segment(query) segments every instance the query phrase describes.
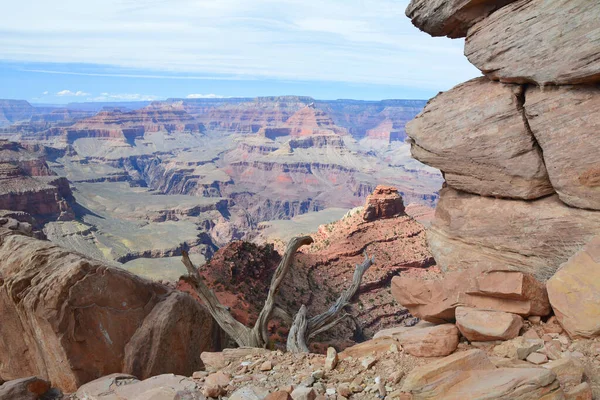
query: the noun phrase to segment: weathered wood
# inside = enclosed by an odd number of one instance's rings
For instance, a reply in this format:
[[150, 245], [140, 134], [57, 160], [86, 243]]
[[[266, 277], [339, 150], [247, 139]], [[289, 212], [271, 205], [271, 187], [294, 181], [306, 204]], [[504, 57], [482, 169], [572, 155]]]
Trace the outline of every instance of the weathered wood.
[[214, 293], [204, 282], [199, 272], [190, 259], [187, 251], [182, 250], [182, 261], [190, 275], [185, 279], [195, 290], [213, 317], [224, 331], [241, 347], [265, 347], [268, 342], [268, 324], [274, 313], [281, 316], [286, 315], [275, 308], [275, 297], [292, 263], [294, 255], [301, 246], [310, 244], [314, 241], [310, 236], [292, 237], [286, 248], [284, 255], [273, 276], [266, 301], [253, 328], [246, 327], [234, 318], [226, 307], [221, 304]]
[[308, 342], [317, 335], [330, 329], [336, 325], [350, 314], [343, 313], [344, 308], [357, 293], [361, 283], [364, 274], [375, 261], [374, 257], [369, 257], [365, 251], [365, 259], [362, 264], [357, 264], [353, 275], [353, 279], [351, 284], [340, 296], [334, 304], [325, 312], [306, 320], [306, 308], [303, 304], [292, 325], [288, 336], [287, 349], [292, 352], [308, 352], [307, 342]]

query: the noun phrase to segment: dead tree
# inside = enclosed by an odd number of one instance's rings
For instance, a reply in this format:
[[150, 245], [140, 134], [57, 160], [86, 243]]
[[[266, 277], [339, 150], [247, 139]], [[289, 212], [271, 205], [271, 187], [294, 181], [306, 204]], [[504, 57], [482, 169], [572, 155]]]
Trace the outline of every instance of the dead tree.
[[221, 304], [213, 292], [203, 281], [198, 270], [191, 261], [186, 251], [182, 251], [182, 262], [186, 266], [189, 276], [184, 278], [195, 290], [210, 313], [224, 331], [241, 347], [266, 347], [268, 340], [267, 326], [274, 313], [286, 313], [275, 308], [275, 297], [291, 265], [293, 257], [298, 249], [302, 246], [313, 243], [313, 239], [308, 235], [291, 239], [287, 246], [283, 257], [272, 278], [267, 298], [255, 324], [253, 328], [247, 327], [235, 319], [230, 313], [227, 308]]
[[[213, 292], [204, 282], [198, 270], [191, 261], [188, 254], [184, 249], [182, 253], [182, 262], [186, 266], [189, 276], [182, 278], [194, 288], [212, 316], [223, 330], [241, 347], [265, 347], [268, 343], [268, 324], [273, 316], [290, 321], [290, 316], [283, 310], [275, 306], [275, 297], [292, 263], [293, 257], [300, 247], [313, 243], [311, 236], [293, 237], [287, 246], [283, 257], [272, 278], [266, 301], [253, 327], [247, 327], [235, 319], [226, 307], [221, 304]], [[361, 264], [357, 265], [351, 286], [345, 291], [331, 308], [326, 312], [308, 319], [305, 305], [302, 306], [293, 321], [288, 337], [287, 347], [289, 351], [298, 352], [308, 352], [307, 342], [318, 334], [331, 328], [349, 314], [340, 315], [345, 307], [358, 290], [363, 276], [366, 271], [374, 262], [374, 258], [367, 257], [365, 252], [365, 261]]]
[[352, 283], [340, 296], [335, 303], [325, 312], [308, 319], [306, 306], [302, 305], [296, 316], [288, 334], [287, 345], [287, 350], [291, 352], [309, 352], [307, 343], [317, 335], [330, 329], [349, 315], [343, 311], [357, 292], [360, 286], [364, 274], [375, 261], [374, 257], [369, 257], [365, 251], [365, 259], [362, 264], [357, 264], [354, 273]]

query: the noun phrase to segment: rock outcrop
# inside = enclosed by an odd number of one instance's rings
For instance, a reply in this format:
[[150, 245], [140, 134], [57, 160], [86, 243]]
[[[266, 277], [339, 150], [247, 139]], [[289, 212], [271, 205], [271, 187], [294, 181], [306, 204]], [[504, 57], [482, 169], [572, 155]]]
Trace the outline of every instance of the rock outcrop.
[[[471, 63], [478, 68], [491, 79], [514, 83], [534, 83], [539, 85], [594, 84], [600, 82], [600, 58], [597, 51], [600, 46], [600, 27], [598, 23], [600, 11], [596, 2], [585, 0], [519, 0], [501, 8], [469, 29], [465, 45], [465, 54]], [[565, 16], [568, 16], [569, 23], [565, 25]]]
[[519, 315], [503, 312], [464, 307], [458, 307], [455, 312], [456, 318], [456, 324], [462, 335], [470, 341], [481, 341], [508, 340], [517, 337], [523, 325], [523, 320]]
[[474, 195], [452, 189], [447, 187], [441, 190], [434, 220], [428, 234], [428, 241], [431, 251], [439, 266], [446, 270], [479, 267], [504, 268], [509, 266], [534, 275], [544, 281], [551, 277], [555, 270], [580, 247], [596, 235], [600, 234], [600, 212], [592, 212], [567, 206], [555, 195], [532, 201], [498, 199]]
[[466, 35], [465, 55], [486, 76], [469, 81], [435, 97], [406, 129], [412, 141], [412, 155], [427, 164], [442, 170], [447, 186], [442, 191], [428, 240], [434, 258], [443, 270], [483, 268], [510, 268], [532, 273], [543, 282], [551, 277], [559, 266], [600, 230], [600, 188], [598, 154], [600, 143], [597, 133], [600, 125], [595, 111], [599, 105], [600, 59], [597, 52], [600, 45], [600, 8], [597, 3], [584, 0], [454, 1], [423, 1], [413, 0], [406, 11], [417, 26], [433, 35]]
[[600, 236], [596, 236], [585, 247], [566, 262], [547, 283], [548, 293], [552, 307], [560, 324], [569, 335], [573, 338], [600, 336]]
[[378, 185], [375, 189], [374, 192], [367, 197], [363, 213], [363, 219], [366, 221], [372, 221], [376, 219], [395, 217], [404, 213], [404, 204], [401, 196], [396, 188], [382, 185]]
[[397, 301], [411, 312], [416, 317], [435, 323], [453, 322], [456, 318], [455, 313], [456, 308], [462, 306], [506, 312], [523, 316], [547, 316], [551, 311], [545, 287], [532, 276], [521, 272], [503, 269], [491, 270], [471, 270], [448, 272], [437, 279], [429, 279], [400, 275], [392, 279], [392, 294]]
[[[600, 86], [562, 86], [543, 88], [531, 87], [527, 89], [525, 108], [527, 119], [532, 132], [543, 153], [544, 161], [553, 187], [563, 202], [574, 207], [596, 210], [600, 210], [600, 141], [598, 137], [600, 130], [600, 116], [597, 111], [600, 107]], [[600, 49], [600, 41], [596, 47]]]
[[501, 7], [516, 0], [412, 0], [406, 10], [406, 16], [410, 18], [413, 24], [417, 27], [433, 36], [447, 36], [451, 38], [457, 38], [466, 36], [469, 28], [476, 23]]
[[143, 378], [155, 373], [173, 372], [188, 374], [203, 367], [199, 353], [219, 346], [220, 330], [206, 310], [186, 295], [172, 291], [165, 286], [147, 281], [118, 268], [112, 268], [100, 262], [91, 260], [45, 241], [41, 241], [0, 226], [0, 307], [3, 311], [3, 320], [0, 326], [0, 353], [4, 354], [0, 367], [0, 377], [5, 380], [35, 375], [51, 381], [52, 385], [66, 391], [73, 391], [84, 383], [111, 373], [133, 370]]
[[433, 98], [418, 116], [406, 126], [407, 132], [412, 141], [411, 153], [417, 160], [441, 170], [448, 185], [456, 189], [485, 196], [525, 199], [535, 199], [555, 192], [549, 180], [540, 149], [523, 120], [523, 87], [490, 82], [485, 77], [471, 80]]
[[43, 158], [29, 151], [17, 143], [0, 140], [0, 210], [22, 211], [31, 215], [40, 223], [52, 220], [68, 220], [73, 219], [73, 212], [70, 205], [74, 200], [69, 183], [66, 178], [57, 176], [52, 172]]

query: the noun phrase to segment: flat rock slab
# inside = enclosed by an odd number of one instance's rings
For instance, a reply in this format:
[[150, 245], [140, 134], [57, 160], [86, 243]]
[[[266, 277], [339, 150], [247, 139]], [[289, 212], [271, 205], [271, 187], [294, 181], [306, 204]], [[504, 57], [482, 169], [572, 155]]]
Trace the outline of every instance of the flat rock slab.
[[504, 399], [537, 400], [541, 398], [548, 399], [564, 399], [563, 394], [555, 375], [551, 372], [542, 368], [496, 368], [486, 355], [484, 351], [475, 349], [457, 353], [439, 360], [414, 369], [407, 377], [401, 390], [414, 400], [429, 399]]
[[[526, 317], [532, 315], [544, 316], [550, 313], [550, 305], [544, 284], [535, 279], [532, 275], [517, 271], [498, 269], [487, 270], [484, 268], [474, 267], [468, 270], [447, 272], [442, 280], [424, 280], [418, 277], [404, 276], [397, 276], [392, 279], [391, 288], [392, 294], [398, 303], [409, 309], [412, 315], [427, 321], [435, 323], [453, 322], [455, 318], [455, 308], [462, 306], [500, 311]], [[383, 336], [391, 336], [411, 328], [399, 327], [382, 331], [376, 335]]]
[[556, 84], [592, 84], [600, 82], [600, 8], [596, 1], [584, 0], [521, 0], [503, 7], [469, 29], [465, 46], [465, 54], [471, 63], [478, 68], [491, 79], [514, 83], [535, 83], [539, 85]]
[[485, 0], [481, 1], [473, 0], [412, 0], [406, 10], [406, 16], [410, 18], [413, 24], [417, 27], [433, 36], [447, 36], [451, 38], [457, 38], [466, 36], [469, 28], [476, 23], [496, 10], [505, 5], [510, 3], [515, 0]]
[[445, 324], [428, 327], [413, 327], [406, 331], [394, 336], [402, 346], [405, 352], [417, 357], [440, 357], [449, 355], [456, 350], [459, 340], [459, 332], [455, 325], [451, 324]]
[[600, 112], [600, 86], [567, 86], [565, 87], [550, 87], [542, 89], [535, 87], [528, 88], [526, 92], [525, 108], [528, 121], [532, 132], [543, 151], [543, 157], [552, 185], [562, 201], [571, 206], [595, 210], [600, 210]]
[[442, 270], [454, 269], [467, 270], [484, 265], [493, 269], [506, 269], [507, 267], [532, 274], [541, 281], [547, 281], [560, 265], [594, 236], [600, 234], [600, 213], [566, 206], [556, 195], [532, 201], [507, 200], [478, 196], [456, 191], [450, 188], [443, 188], [440, 192], [440, 198], [432, 226], [428, 233], [428, 242], [433, 256]]
[[486, 310], [464, 307], [458, 307], [455, 312], [456, 318], [456, 325], [462, 334], [470, 341], [510, 340], [518, 336], [519, 332], [523, 325], [523, 320], [519, 315], [496, 311]]
[[567, 261], [547, 283], [548, 295], [558, 321], [571, 338], [588, 338], [600, 335], [600, 236], [596, 236], [579, 252]]
[[442, 171], [448, 185], [456, 189], [485, 196], [525, 199], [535, 199], [554, 192], [547, 175], [540, 149], [525, 123], [523, 113], [523, 88], [516, 85], [504, 85], [482, 77], [471, 80], [438, 95], [428, 102], [424, 110], [412, 121], [406, 125], [406, 131], [411, 140], [411, 154], [418, 160]]

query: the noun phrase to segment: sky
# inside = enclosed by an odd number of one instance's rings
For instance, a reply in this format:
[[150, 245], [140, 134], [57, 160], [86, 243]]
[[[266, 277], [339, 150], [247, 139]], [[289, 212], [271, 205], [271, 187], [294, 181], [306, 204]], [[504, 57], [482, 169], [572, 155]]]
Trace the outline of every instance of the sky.
[[404, 14], [408, 1], [394, 0], [25, 0], [0, 0], [0, 98], [24, 99], [34, 103], [56, 104], [69, 102], [158, 100], [173, 97], [250, 97], [272, 95], [305, 95], [320, 99], [347, 98], [373, 100], [396, 98], [407, 99], [426, 99], [461, 82], [481, 74], [463, 56], [463, 40], [431, 37], [415, 28]]

